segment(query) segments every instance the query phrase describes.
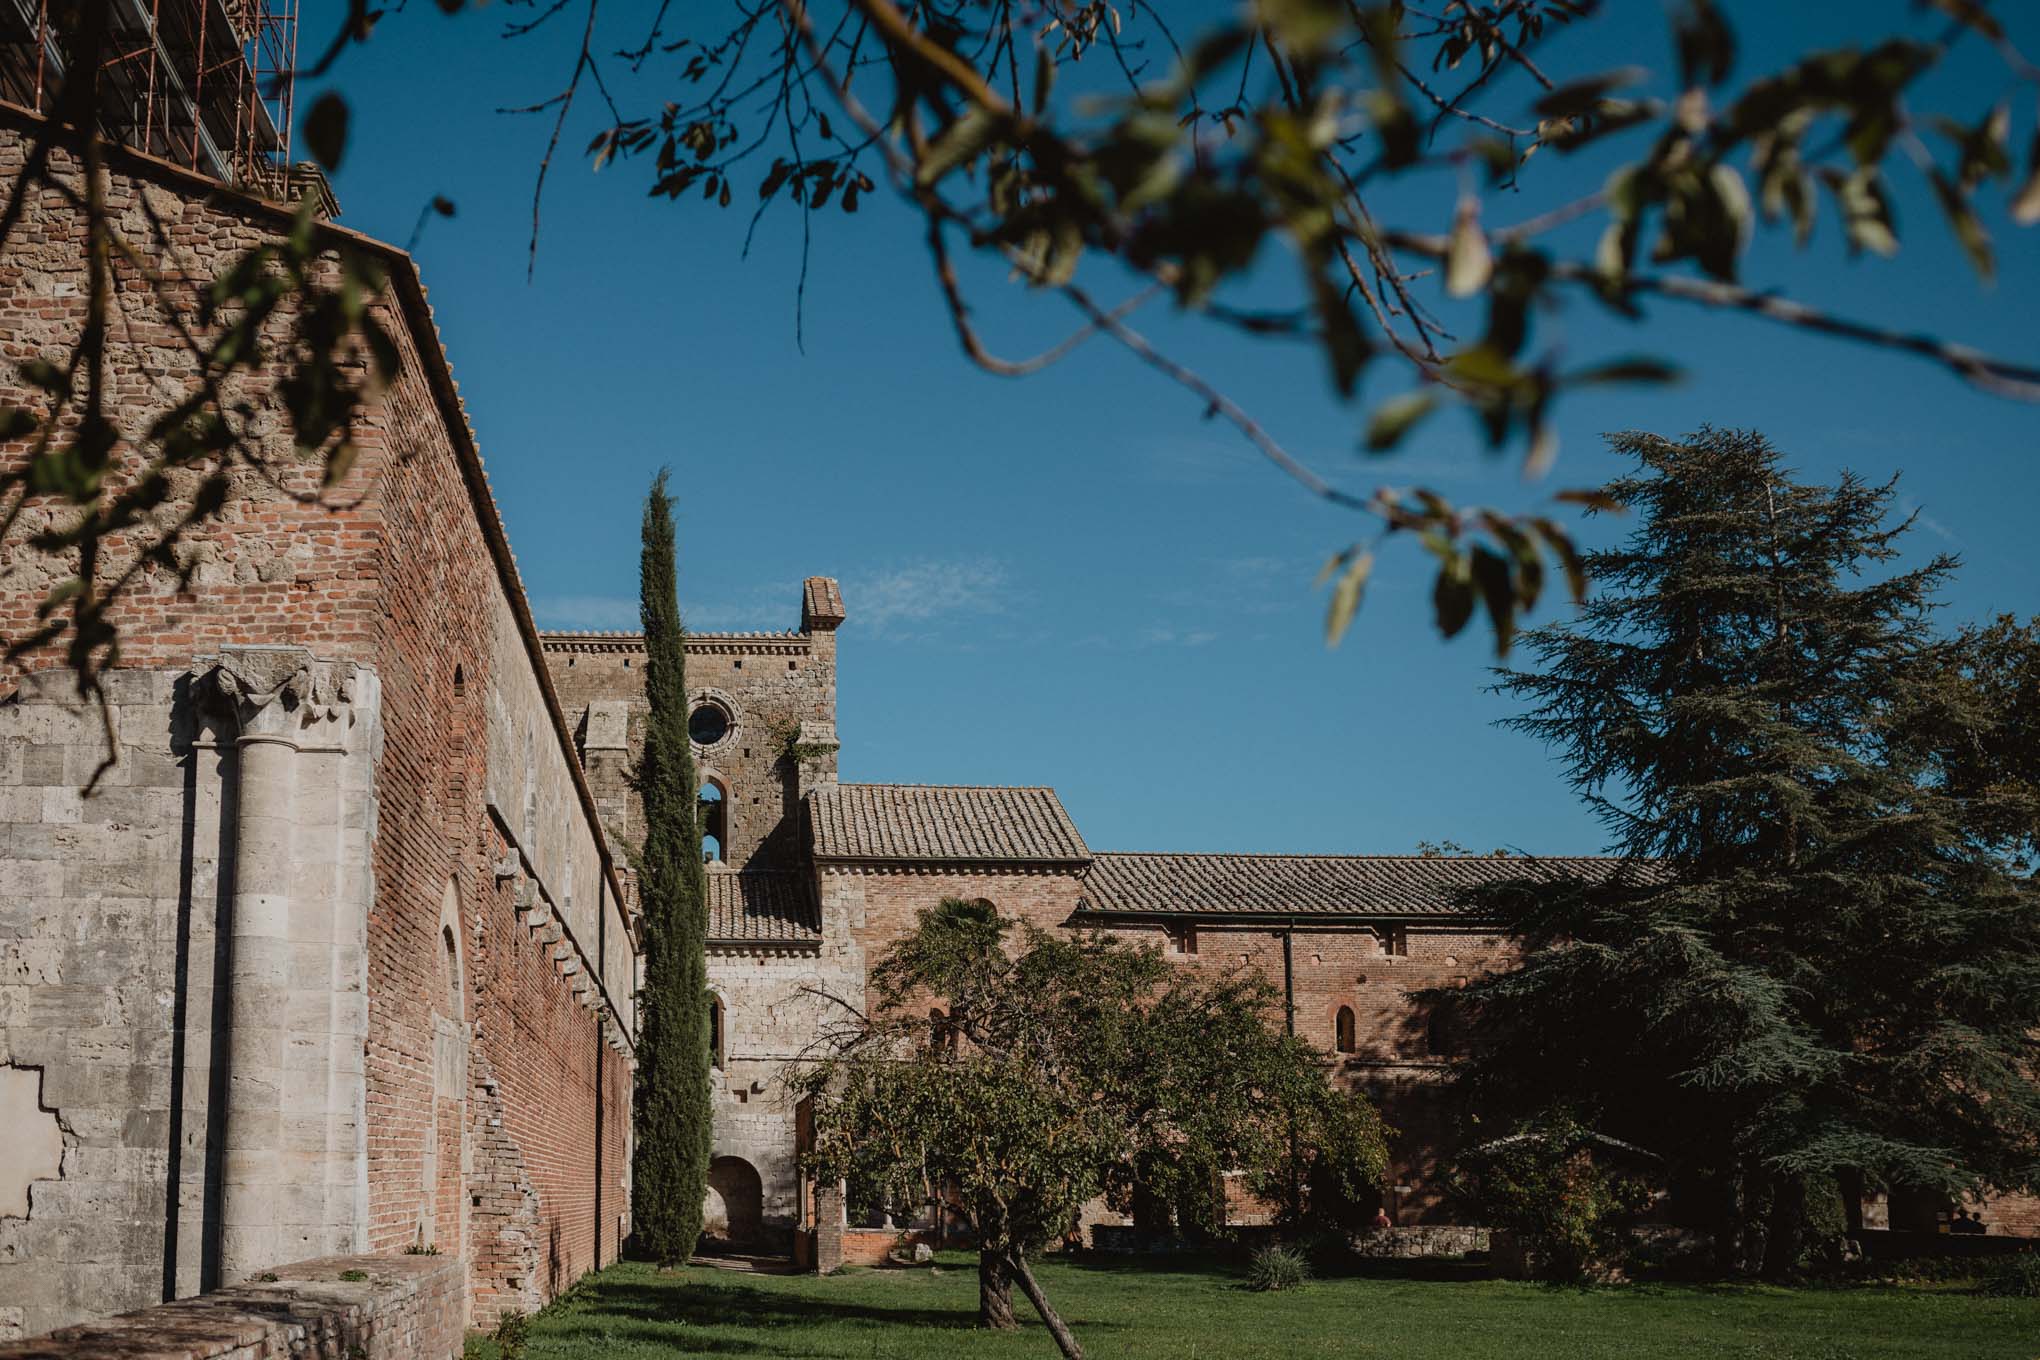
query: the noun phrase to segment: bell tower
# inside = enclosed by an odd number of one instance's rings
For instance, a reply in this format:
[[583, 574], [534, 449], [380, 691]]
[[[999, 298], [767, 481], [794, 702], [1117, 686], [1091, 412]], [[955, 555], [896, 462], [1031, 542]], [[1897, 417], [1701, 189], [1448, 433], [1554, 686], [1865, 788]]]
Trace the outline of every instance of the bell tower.
[[[702, 783], [704, 852], [734, 868], [801, 868], [800, 806], [807, 791], [837, 782], [836, 631], [847, 615], [838, 581], [817, 575], [803, 583], [800, 627], [794, 631], [689, 632], [686, 641], [690, 736]], [[610, 832], [637, 846], [643, 842], [642, 812], [629, 780], [643, 742], [646, 707], [643, 690], [644, 640], [641, 633], [551, 632], [543, 636], [552, 678], [579, 736], [583, 763]]]

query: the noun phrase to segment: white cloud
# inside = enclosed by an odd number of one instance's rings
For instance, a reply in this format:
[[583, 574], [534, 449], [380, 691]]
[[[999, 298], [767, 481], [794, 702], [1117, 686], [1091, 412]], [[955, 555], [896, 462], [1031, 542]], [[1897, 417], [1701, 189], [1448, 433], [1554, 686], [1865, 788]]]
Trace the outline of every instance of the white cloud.
[[845, 604], [852, 624], [861, 623], [878, 633], [900, 633], [903, 625], [925, 623], [943, 616], [996, 614], [1006, 611], [1008, 574], [1001, 562], [987, 558], [960, 560], [924, 560], [885, 570], [871, 577], [853, 578], [845, 587]]

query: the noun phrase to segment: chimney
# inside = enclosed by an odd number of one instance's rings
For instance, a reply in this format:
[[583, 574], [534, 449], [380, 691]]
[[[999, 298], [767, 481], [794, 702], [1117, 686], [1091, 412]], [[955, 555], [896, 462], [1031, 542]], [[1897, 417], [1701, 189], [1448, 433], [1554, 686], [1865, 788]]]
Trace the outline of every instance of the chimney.
[[815, 576], [804, 581], [801, 632], [833, 632], [846, 618], [840, 585], [834, 578]]

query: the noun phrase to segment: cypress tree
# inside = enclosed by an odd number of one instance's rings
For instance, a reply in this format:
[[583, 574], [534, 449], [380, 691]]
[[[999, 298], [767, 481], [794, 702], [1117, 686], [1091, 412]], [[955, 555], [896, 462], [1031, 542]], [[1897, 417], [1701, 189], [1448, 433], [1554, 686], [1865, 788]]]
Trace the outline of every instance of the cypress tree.
[[641, 609], [646, 654], [644, 680], [650, 713], [637, 777], [647, 832], [639, 869], [645, 956], [636, 1083], [636, 1140], [633, 1158], [633, 1221], [638, 1250], [664, 1266], [686, 1261], [700, 1236], [712, 1137], [705, 945], [706, 885], [697, 815], [698, 782], [689, 739], [683, 626], [678, 609], [672, 504], [665, 469], [654, 480], [642, 520]]
[[1687, 1199], [1711, 1203], [1725, 1261], [1781, 1273], [1795, 1265], [1811, 1194], [1843, 1212], [1872, 1184], [1955, 1194], [2040, 1186], [2040, 1102], [2030, 1037], [2040, 1028], [2040, 911], [2009, 797], [1955, 782], [1931, 739], [1962, 723], [1966, 697], [1930, 624], [1935, 592], [1955, 564], [1945, 556], [1893, 571], [1908, 523], [1890, 520], [1893, 488], [1844, 475], [1835, 486], [1798, 485], [1760, 434], [1705, 429], [1679, 442], [1633, 433], [1610, 441], [1639, 467], [1608, 490], [1640, 516], [1627, 541], [1587, 560], [1599, 589], [1574, 621], [1528, 634], [1534, 669], [1503, 672], [1498, 688], [1530, 705], [1506, 724], [1546, 740], [1610, 831], [1617, 851], [1655, 865], [1605, 885], [1525, 881], [1487, 899], [1529, 947], [1522, 965], [1467, 989], [1490, 1042], [1465, 1070], [1466, 1091], [1488, 1116], [1566, 1112], [1667, 1155]]

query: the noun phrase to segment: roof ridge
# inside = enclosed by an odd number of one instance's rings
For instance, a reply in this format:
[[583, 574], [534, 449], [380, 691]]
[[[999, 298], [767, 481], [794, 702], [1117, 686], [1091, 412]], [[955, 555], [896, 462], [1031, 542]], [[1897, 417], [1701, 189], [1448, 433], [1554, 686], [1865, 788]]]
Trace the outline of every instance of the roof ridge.
[[809, 791], [813, 795], [853, 788], [888, 789], [926, 789], [980, 791], [1034, 791], [1055, 792], [1054, 786], [1050, 785], [952, 784], [910, 782], [906, 783], [867, 781], [839, 781], [834, 785]]
[[1157, 851], [1094, 850], [1093, 858], [1147, 856], [1152, 857], [1220, 859], [1360, 859], [1436, 863], [1471, 862], [1491, 863], [1515, 861], [1528, 862], [1551, 859], [1629, 861], [1640, 857], [1621, 855], [1571, 853], [1537, 854], [1513, 852], [1507, 855], [1427, 855], [1412, 853], [1361, 852]]

